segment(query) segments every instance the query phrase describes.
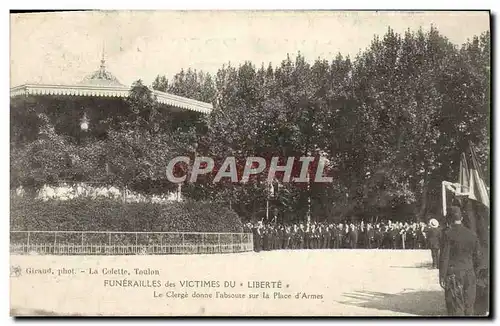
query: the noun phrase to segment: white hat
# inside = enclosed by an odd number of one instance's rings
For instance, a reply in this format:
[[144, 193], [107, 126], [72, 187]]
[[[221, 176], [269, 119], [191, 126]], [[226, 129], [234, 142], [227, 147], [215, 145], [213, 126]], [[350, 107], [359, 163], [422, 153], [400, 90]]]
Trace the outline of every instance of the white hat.
[[429, 222], [429, 225], [433, 228], [437, 228], [439, 226], [439, 222], [435, 219], [431, 219]]

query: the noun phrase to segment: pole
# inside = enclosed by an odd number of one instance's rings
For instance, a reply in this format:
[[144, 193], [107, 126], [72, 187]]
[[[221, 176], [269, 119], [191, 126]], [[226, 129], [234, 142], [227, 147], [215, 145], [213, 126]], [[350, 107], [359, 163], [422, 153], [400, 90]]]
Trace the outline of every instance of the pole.
[[311, 220], [311, 200], [310, 183], [310, 178], [309, 173], [308, 171], [307, 178], [307, 183], [308, 201], [308, 206], [307, 219], [307, 223], [310, 224]]
[[266, 197], [266, 222], [269, 222], [269, 199], [271, 195], [271, 190], [272, 184], [271, 182], [267, 182]]
[[444, 180], [442, 183], [442, 202], [443, 216], [445, 216], [447, 215], [446, 202], [446, 188]]
[[270, 221], [269, 220], [269, 197], [267, 197], [266, 202], [266, 222]]

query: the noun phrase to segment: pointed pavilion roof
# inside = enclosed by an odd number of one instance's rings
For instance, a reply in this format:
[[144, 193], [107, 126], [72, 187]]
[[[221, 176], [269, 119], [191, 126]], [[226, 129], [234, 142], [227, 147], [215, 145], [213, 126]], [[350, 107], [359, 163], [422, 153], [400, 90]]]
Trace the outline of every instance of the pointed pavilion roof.
[[106, 70], [104, 55], [104, 53], [101, 62], [100, 69], [87, 76], [80, 82], [80, 85], [109, 86], [124, 87], [115, 76]]
[[[104, 55], [98, 70], [88, 75], [80, 82], [74, 85], [62, 84], [24, 84], [10, 88], [10, 97], [36, 95], [40, 96], [47, 95], [83, 96], [100, 97], [114, 97], [125, 98], [129, 96], [130, 88], [120, 83], [118, 79], [106, 69]], [[206, 114], [210, 113], [213, 109], [212, 104], [155, 90], [153, 92], [159, 103], [174, 107], [198, 112]]]

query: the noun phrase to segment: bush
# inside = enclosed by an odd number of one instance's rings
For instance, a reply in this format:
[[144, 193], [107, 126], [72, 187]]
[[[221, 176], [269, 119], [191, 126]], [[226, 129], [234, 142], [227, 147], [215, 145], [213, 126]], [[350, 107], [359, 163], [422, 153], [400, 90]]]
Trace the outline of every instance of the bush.
[[242, 232], [242, 222], [235, 212], [216, 203], [191, 201], [179, 202], [173, 202], [168, 204], [148, 203], [124, 203], [118, 200], [106, 198], [97, 199], [85, 198], [77, 198], [63, 201], [59, 200], [50, 200], [46, 201], [16, 196], [12, 196], [10, 214], [11, 230], [26, 231], [117, 231], [140, 232]]

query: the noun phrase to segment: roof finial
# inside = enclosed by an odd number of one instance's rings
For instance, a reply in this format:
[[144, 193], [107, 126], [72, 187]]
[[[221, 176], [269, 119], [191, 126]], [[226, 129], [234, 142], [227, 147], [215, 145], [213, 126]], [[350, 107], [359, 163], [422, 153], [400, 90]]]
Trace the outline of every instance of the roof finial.
[[105, 59], [104, 61], [104, 51], [105, 53], [104, 40], [102, 43], [102, 55], [101, 62], [104, 66]]
[[101, 70], [105, 71], [105, 43], [103, 40], [102, 53], [101, 66]]
[[102, 51], [101, 64], [99, 69], [91, 74], [85, 77], [81, 83], [82, 84], [89, 85], [112, 86], [117, 86], [122, 87], [123, 85], [118, 81], [116, 77], [106, 70], [105, 63], [105, 43], [103, 40]]

